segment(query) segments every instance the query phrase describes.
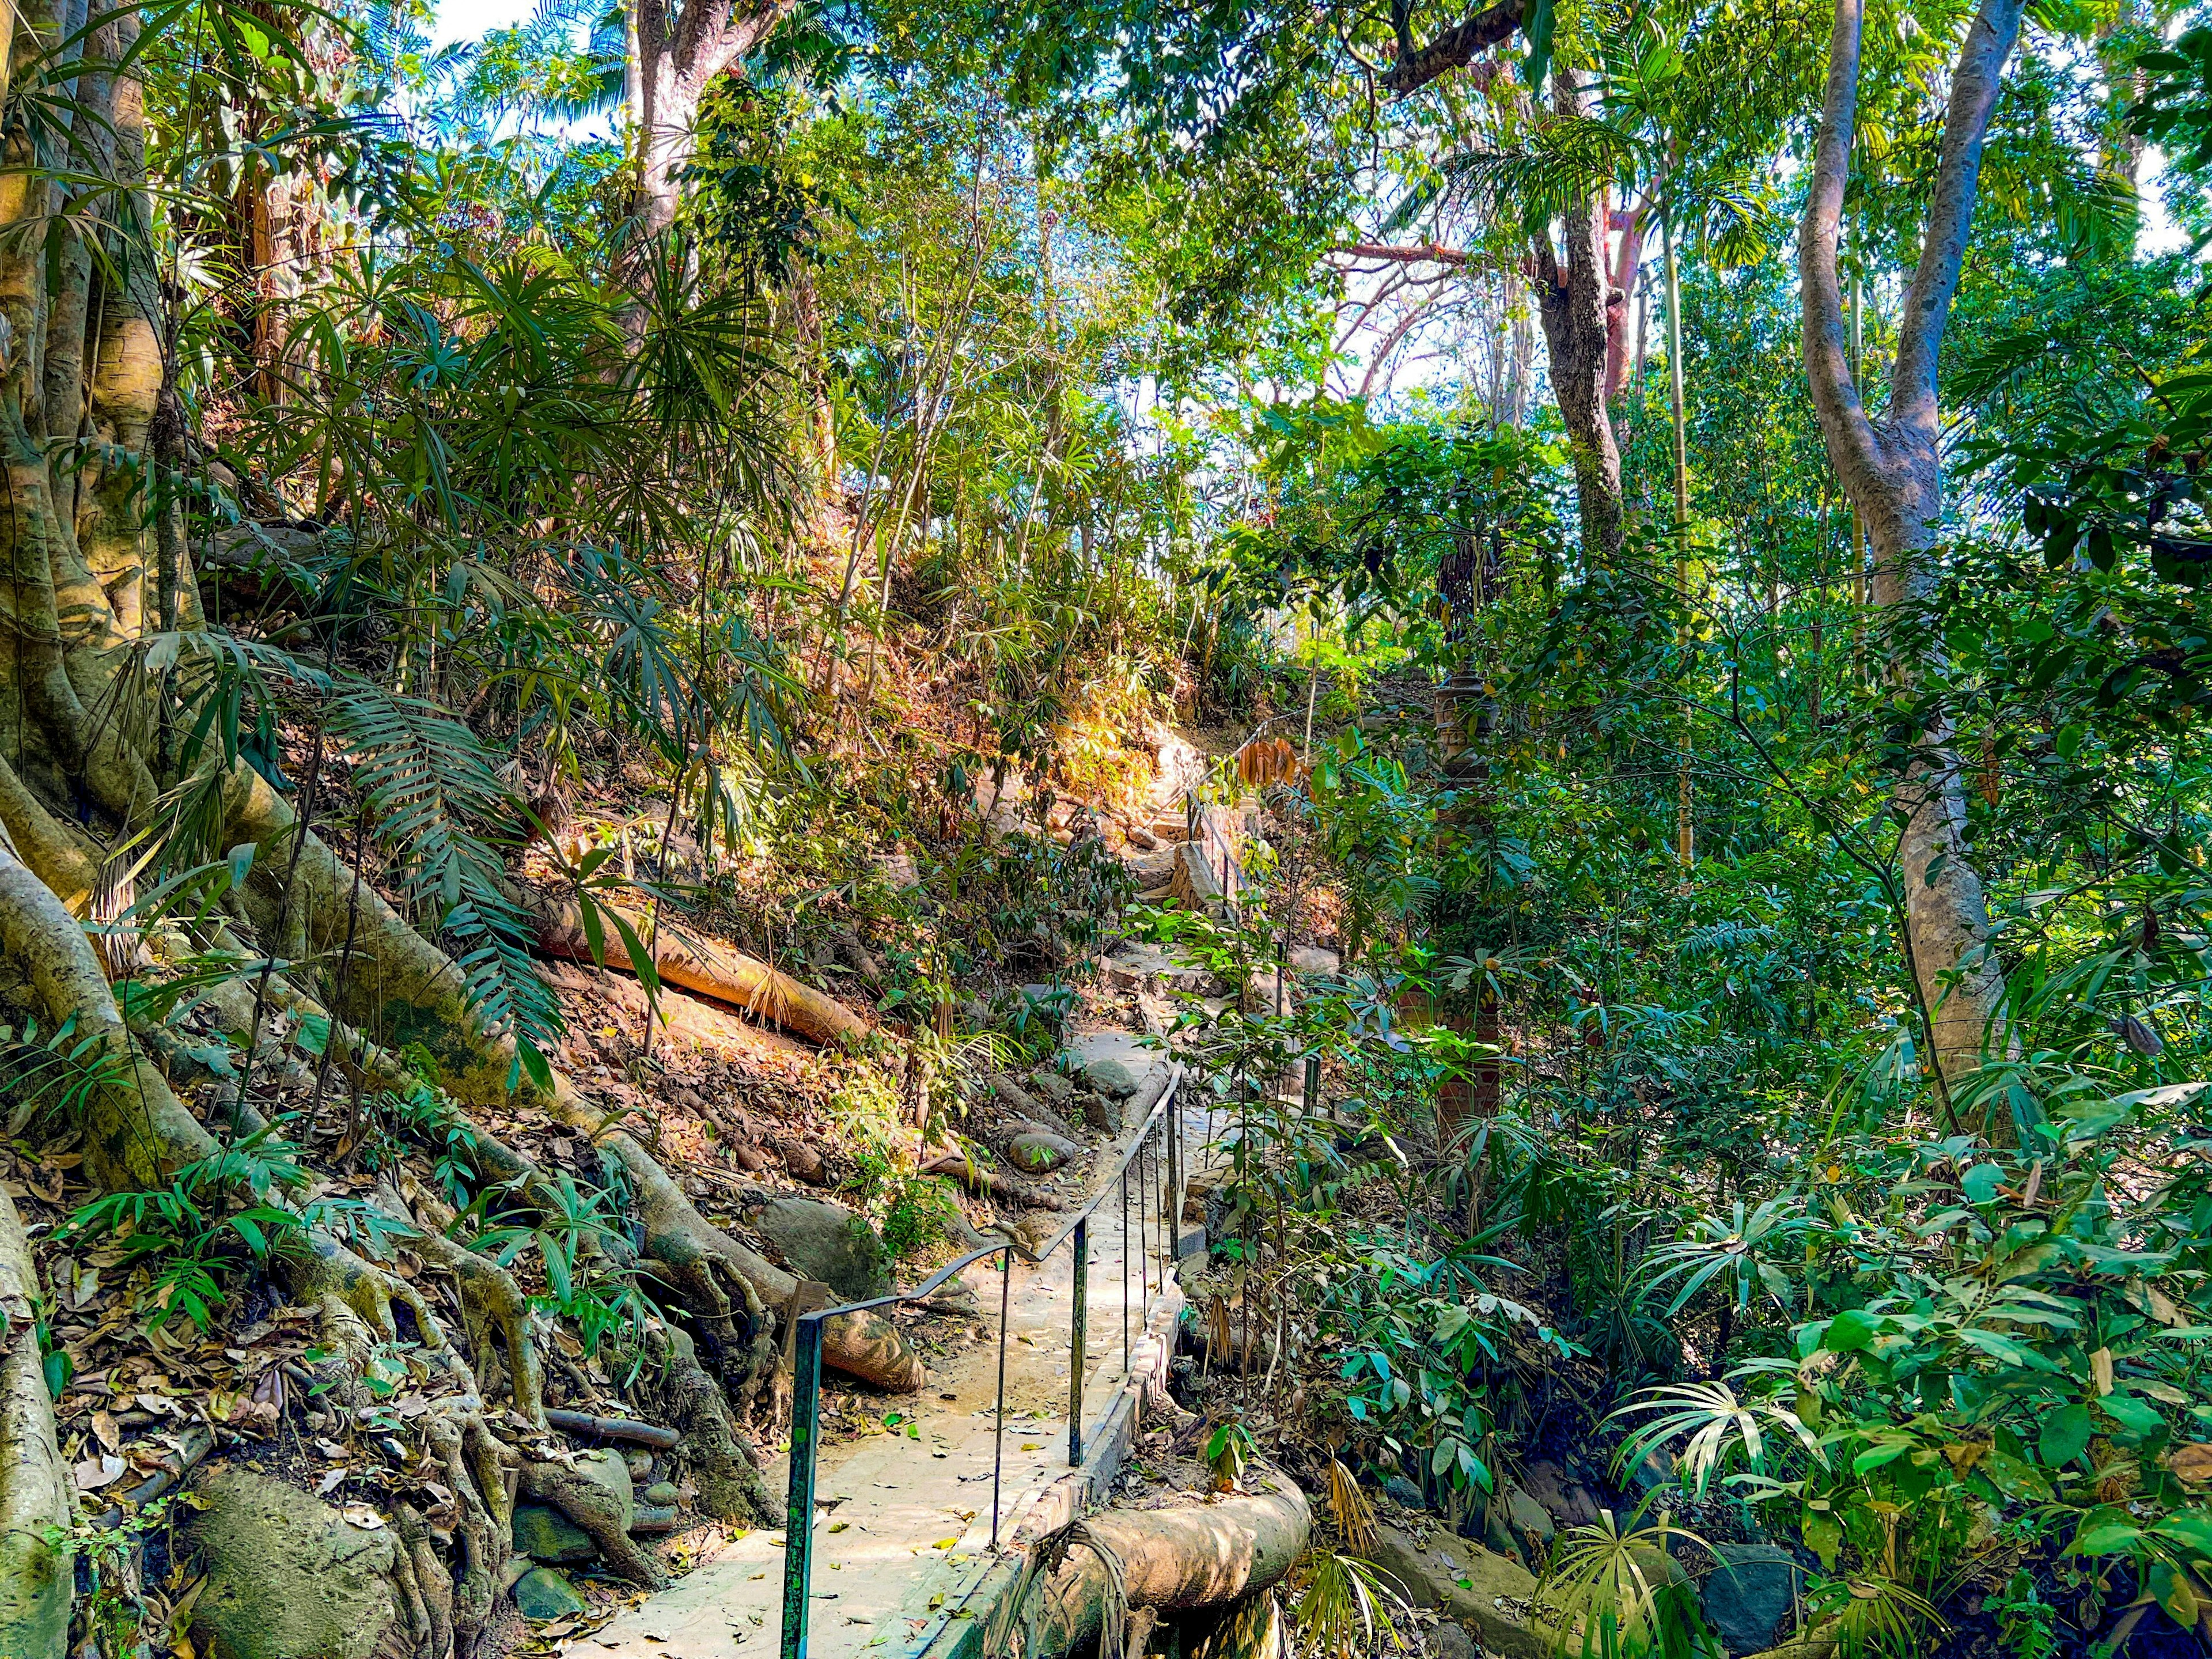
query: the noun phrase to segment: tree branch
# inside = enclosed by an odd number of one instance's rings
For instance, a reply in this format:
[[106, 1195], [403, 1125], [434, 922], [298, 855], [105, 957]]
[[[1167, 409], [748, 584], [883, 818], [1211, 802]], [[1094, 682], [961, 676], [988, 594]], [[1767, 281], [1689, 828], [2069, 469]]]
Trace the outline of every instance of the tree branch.
[[1334, 245], [1329, 252], [1407, 264], [1430, 263], [1457, 267], [1470, 264], [1478, 257], [1466, 251], [1450, 248], [1436, 243], [1415, 245], [1393, 245], [1366, 243]]
[[1873, 434], [1850, 372], [1838, 267], [1838, 252], [1856, 112], [1864, 0], [1835, 0], [1827, 74], [1810, 186], [1801, 226], [1798, 253], [1803, 321], [1803, 352], [1814, 406], [1838, 472], [1846, 477], [1871, 469], [1875, 459]]
[[1509, 40], [1522, 20], [1522, 0], [1495, 0], [1495, 3], [1472, 14], [1424, 46], [1413, 47], [1401, 27], [1398, 56], [1383, 78], [1383, 87], [1395, 96], [1403, 96], [1472, 62], [1480, 54]]
[[1917, 427], [1933, 438], [1938, 420], [1937, 371], [1941, 344], [1971, 230], [1986, 134], [2006, 62], [2016, 40], [2022, 9], [2021, 0], [1983, 0], [1956, 64], [1944, 129], [1939, 171], [1919, 261], [1903, 308], [1889, 413], [1892, 421]]

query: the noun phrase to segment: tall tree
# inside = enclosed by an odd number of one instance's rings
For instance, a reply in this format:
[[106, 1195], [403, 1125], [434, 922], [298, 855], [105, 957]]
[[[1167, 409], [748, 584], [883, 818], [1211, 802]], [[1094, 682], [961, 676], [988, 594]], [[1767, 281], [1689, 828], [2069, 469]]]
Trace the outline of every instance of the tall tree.
[[1866, 410], [1855, 378], [1842, 302], [1838, 252], [1860, 78], [1864, 0], [1836, 0], [1820, 128], [1799, 242], [1804, 362], [1829, 457], [1870, 537], [1875, 557], [1874, 599], [1886, 623], [1892, 684], [1922, 712], [1918, 742], [1893, 788], [1893, 808], [1904, 825], [1899, 851], [1905, 886], [1905, 948], [1929, 1020], [1936, 1062], [1945, 1080], [1954, 1080], [2007, 1042], [2003, 975], [1990, 949], [1984, 888], [1966, 840], [1966, 798], [1951, 713], [1928, 690], [1941, 665], [1940, 634], [1927, 614], [1936, 592], [1944, 500], [1937, 360], [1971, 228], [1987, 130], [2020, 24], [2021, 0], [1983, 0], [1955, 63], [1936, 179], [1928, 208], [1919, 258], [1902, 307], [1887, 410], [1877, 418]]
[[681, 194], [681, 174], [691, 158], [701, 104], [709, 84], [755, 50], [795, 10], [794, 0], [694, 0], [678, 9], [667, 0], [631, 0], [626, 20], [629, 36], [626, 93], [628, 107], [638, 133], [640, 168], [635, 215], [648, 234], [664, 231], [674, 222]]

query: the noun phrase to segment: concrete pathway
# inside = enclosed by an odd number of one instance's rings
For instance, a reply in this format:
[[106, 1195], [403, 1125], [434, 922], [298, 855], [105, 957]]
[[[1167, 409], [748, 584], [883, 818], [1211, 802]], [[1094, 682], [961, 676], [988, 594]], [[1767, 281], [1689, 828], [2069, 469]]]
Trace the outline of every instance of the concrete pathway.
[[[919, 1396], [880, 1399], [880, 1412], [912, 1413], [912, 1429], [832, 1443], [819, 1455], [808, 1653], [828, 1659], [867, 1652], [878, 1659], [917, 1650], [953, 1615], [991, 1564], [992, 1470], [1000, 1345], [989, 1340], [966, 1348], [932, 1374]], [[1017, 1262], [1006, 1285], [995, 1264], [978, 1263], [963, 1273], [995, 1335], [1004, 1289], [1009, 1316], [1006, 1359], [1006, 1415], [1000, 1482], [1001, 1546], [1011, 1546], [1017, 1522], [1067, 1470], [1073, 1250], [1066, 1245], [1039, 1267]], [[682, 1579], [563, 1648], [580, 1659], [750, 1659], [779, 1645], [785, 1540], [782, 1532], [757, 1531], [730, 1542]], [[1089, 1436], [1127, 1378], [1125, 1338], [1133, 1350], [1167, 1279], [1158, 1206], [1163, 1182], [1156, 1156], [1145, 1161], [1144, 1245], [1141, 1249], [1134, 1165], [1124, 1235], [1116, 1180], [1095, 1176], [1091, 1190], [1109, 1189], [1091, 1229], [1084, 1414]], [[1079, 1031], [1071, 1042], [1088, 1059], [1114, 1053], [1140, 1073], [1168, 1061], [1125, 1031]], [[1185, 1112], [1179, 1100], [1176, 1115], [1186, 1161], [1202, 1158], [1208, 1130], [1205, 1111]], [[788, 1468], [780, 1457], [767, 1474], [771, 1492], [786, 1491]], [[1119, 1155], [1102, 1147], [1098, 1162], [1109, 1172]]]

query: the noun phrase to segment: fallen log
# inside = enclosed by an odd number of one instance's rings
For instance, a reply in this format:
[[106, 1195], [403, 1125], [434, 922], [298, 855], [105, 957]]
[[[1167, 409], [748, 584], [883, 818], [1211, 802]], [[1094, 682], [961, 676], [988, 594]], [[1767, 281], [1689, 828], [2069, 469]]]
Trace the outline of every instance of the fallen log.
[[[595, 902], [603, 916], [618, 917], [652, 951], [655, 972], [667, 982], [719, 1000], [823, 1046], [857, 1044], [872, 1031], [871, 1022], [840, 1001], [734, 948], [663, 915], [656, 933], [653, 917], [603, 900]], [[540, 948], [550, 956], [586, 963], [594, 961], [580, 907], [573, 898], [540, 896], [532, 906]], [[627, 973], [635, 971], [617, 928], [605, 927], [605, 965]]]
[[[1310, 1512], [1304, 1492], [1279, 1471], [1255, 1465], [1253, 1492], [1152, 1510], [1109, 1510], [1082, 1523], [1089, 1538], [1119, 1559], [1125, 1607], [1188, 1609], [1231, 1603], [1279, 1583], [1308, 1547]], [[1077, 1544], [1047, 1586], [1031, 1587], [1042, 1608], [1034, 1659], [1062, 1659], [1096, 1643], [1105, 1624], [1112, 1580], [1097, 1550]]]

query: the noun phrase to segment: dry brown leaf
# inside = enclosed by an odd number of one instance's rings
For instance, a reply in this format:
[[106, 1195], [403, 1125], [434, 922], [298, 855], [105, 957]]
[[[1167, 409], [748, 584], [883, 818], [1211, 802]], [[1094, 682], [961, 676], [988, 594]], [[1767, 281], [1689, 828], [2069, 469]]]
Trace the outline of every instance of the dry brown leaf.
[[2172, 1472], [2185, 1482], [2197, 1486], [2212, 1481], [2212, 1444], [2202, 1443], [2187, 1443], [2174, 1448], [2166, 1461]]

